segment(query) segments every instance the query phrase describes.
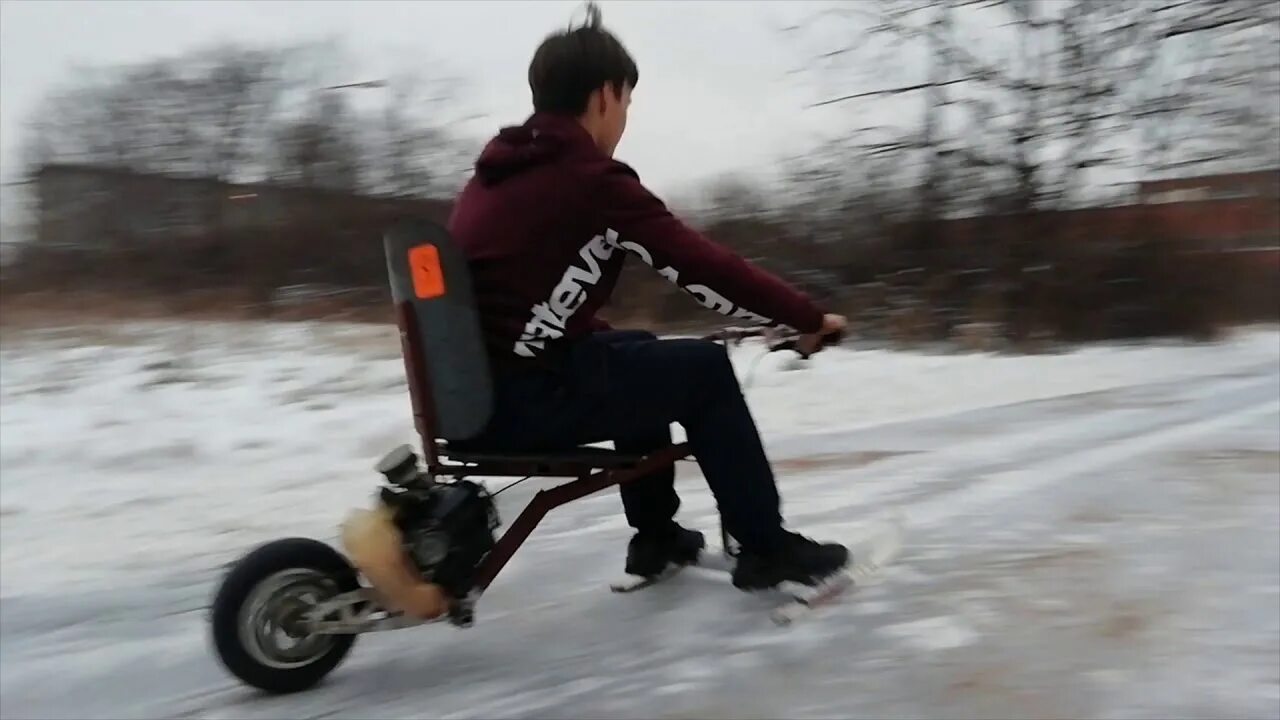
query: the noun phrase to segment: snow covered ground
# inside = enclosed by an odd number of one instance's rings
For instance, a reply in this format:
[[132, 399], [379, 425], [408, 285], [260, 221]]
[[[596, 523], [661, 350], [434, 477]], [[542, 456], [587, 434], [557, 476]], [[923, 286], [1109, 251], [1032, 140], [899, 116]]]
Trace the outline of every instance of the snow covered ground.
[[[694, 571], [645, 593], [613, 597], [604, 586], [619, 573], [628, 532], [614, 494], [593, 497], [554, 512], [484, 597], [474, 629], [428, 628], [361, 638], [351, 659], [315, 692], [288, 698], [263, 698], [236, 685], [220, 670], [207, 647], [204, 608], [223, 564], [259, 542], [291, 534], [332, 540], [347, 509], [367, 503], [377, 480], [371, 464], [395, 444], [413, 441], [396, 335], [385, 328], [322, 324], [207, 324], [187, 327], [143, 324], [6, 335], [0, 350], [0, 716], [9, 717], [942, 717], [1280, 717], [1280, 334], [1273, 328], [1241, 332], [1223, 343], [1119, 345], [1037, 357], [911, 354], [841, 348], [817, 356], [802, 369], [781, 355], [758, 360], [748, 395], [779, 472], [786, 516], [806, 535], [851, 539], [886, 506], [902, 507], [910, 522], [907, 549], [883, 581], [807, 623], [781, 632], [767, 623], [764, 601]], [[714, 508], [694, 465], [682, 475], [682, 521], [714, 531]], [[500, 510], [509, 520], [538, 485], [504, 493]], [[734, 355], [745, 377], [761, 350], [749, 344]]]

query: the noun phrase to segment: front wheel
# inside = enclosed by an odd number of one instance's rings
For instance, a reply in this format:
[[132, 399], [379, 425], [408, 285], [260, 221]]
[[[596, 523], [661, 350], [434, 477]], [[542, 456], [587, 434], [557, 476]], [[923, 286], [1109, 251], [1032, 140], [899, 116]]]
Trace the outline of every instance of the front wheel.
[[343, 660], [355, 642], [355, 635], [311, 634], [301, 627], [304, 614], [315, 605], [359, 587], [356, 572], [343, 556], [325, 543], [303, 538], [289, 538], [262, 545], [237, 562], [224, 578], [214, 598], [211, 610], [212, 639], [219, 660], [230, 672], [246, 684], [274, 694], [298, 692], [314, 686]]

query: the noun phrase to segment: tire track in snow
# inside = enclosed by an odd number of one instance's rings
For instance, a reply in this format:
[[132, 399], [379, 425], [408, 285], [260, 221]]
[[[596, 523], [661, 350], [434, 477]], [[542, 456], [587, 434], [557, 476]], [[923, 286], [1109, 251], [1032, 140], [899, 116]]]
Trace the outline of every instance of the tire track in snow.
[[971, 512], [976, 508], [1029, 492], [1038, 488], [1101, 469], [1155, 450], [1159, 450], [1183, 441], [1239, 425], [1249, 420], [1280, 413], [1280, 400], [1271, 400], [1222, 414], [1151, 431], [1090, 450], [1072, 454], [1020, 469], [995, 473], [968, 487], [941, 495], [903, 510], [911, 524], [926, 526]]
[[[1109, 401], [1134, 391], [1165, 390], [1161, 405], [1149, 405], [1151, 397], [1143, 397], [1139, 407], [1114, 407], [1094, 412], [1085, 407], [1069, 407], [1070, 414], [1044, 413], [1045, 403], [1057, 403], [1070, 397], [983, 411], [973, 422], [989, 421], [990, 429], [978, 438], [936, 446], [901, 444], [900, 432], [924, 433], [925, 443], [930, 420], [920, 429], [913, 423], [885, 428], [889, 437], [860, 439], [861, 432], [844, 438], [845, 453], [884, 446], [884, 438], [897, 455], [847, 472], [828, 472], [802, 481], [795, 475], [779, 476], [787, 515], [797, 526], [831, 528], [848, 524], [849, 510], [895, 505], [908, 507], [937, 498], [952, 498], [983, 478], [1024, 471], [1029, 472], [1056, 458], [1078, 456], [1083, 449], [1110, 447], [1195, 422], [1224, 408], [1237, 408], [1260, 396], [1276, 396], [1280, 378], [1251, 376], [1189, 386], [1184, 383], [1159, 383], [1088, 394]], [[708, 493], [698, 493], [685, 504], [691, 510], [714, 514], [715, 507]], [[790, 480], [803, 484], [803, 496], [794, 497], [785, 489]], [[823, 437], [818, 452], [832, 448], [837, 438]], [[797, 436], [787, 456], [797, 456], [802, 444]]]
[[[842, 496], [839, 508], [797, 500], [786, 514], [797, 524], [818, 531], [839, 532], [850, 525], [850, 510], [867, 509], [875, 516], [885, 506], [902, 507], [912, 525], [925, 525], [966, 512], [961, 508], [980, 505], [1089, 472], [1181, 440], [1267, 414], [1278, 406], [1277, 401], [1249, 404], [1259, 397], [1275, 397], [1280, 386], [1280, 377], [1272, 376], [1220, 381], [1189, 388], [1177, 383], [1167, 399], [1175, 401], [1179, 407], [1116, 408], [1094, 413], [1084, 411], [1046, 424], [1037, 422], [1031, 429], [1002, 432], [1008, 425], [1000, 418], [990, 434], [975, 440], [944, 445], [930, 452], [905, 454], [853, 471], [805, 482], [805, 492], [810, 495]], [[1170, 383], [1159, 383], [1153, 387], [1170, 387]]]

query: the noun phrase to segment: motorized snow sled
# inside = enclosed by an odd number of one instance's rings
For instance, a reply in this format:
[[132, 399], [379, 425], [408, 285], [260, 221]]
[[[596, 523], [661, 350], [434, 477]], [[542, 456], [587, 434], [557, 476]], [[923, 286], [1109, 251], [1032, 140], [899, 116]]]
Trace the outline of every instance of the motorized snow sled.
[[[271, 693], [297, 692], [312, 687], [342, 662], [360, 634], [442, 622], [465, 628], [475, 623], [475, 604], [544, 516], [554, 508], [635, 479], [690, 456], [689, 447], [680, 443], [640, 457], [593, 446], [546, 454], [510, 454], [457, 450], [485, 427], [492, 411], [493, 388], [465, 258], [442, 227], [422, 219], [398, 223], [383, 238], [415, 428], [421, 440], [421, 454], [406, 445], [393, 449], [375, 467], [385, 477], [372, 508], [353, 511], [342, 526], [341, 541], [346, 554], [325, 543], [307, 538], [278, 539], [257, 547], [231, 565], [216, 590], [210, 613], [212, 641], [221, 664], [244, 683]], [[529, 478], [568, 478], [565, 483], [538, 492], [499, 537], [494, 534], [501, 524], [491, 493], [476, 478]], [[799, 610], [825, 602], [888, 557], [865, 557], [859, 566], [821, 586], [795, 593], [773, 615], [780, 624], [790, 621]], [[707, 550], [698, 565], [732, 567], [732, 539], [722, 532], [722, 552]], [[708, 336], [728, 343], [761, 335], [762, 329], [728, 330]], [[616, 592], [635, 590], [661, 580], [665, 576], [616, 584]], [[797, 350], [796, 342], [784, 339], [770, 346], [770, 350]]]

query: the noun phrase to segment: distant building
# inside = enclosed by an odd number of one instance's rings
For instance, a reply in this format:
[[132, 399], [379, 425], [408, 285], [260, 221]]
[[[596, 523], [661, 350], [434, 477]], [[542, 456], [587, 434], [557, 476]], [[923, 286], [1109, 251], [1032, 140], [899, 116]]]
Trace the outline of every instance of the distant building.
[[226, 183], [211, 179], [138, 172], [92, 165], [50, 164], [35, 173], [37, 226], [34, 240], [46, 246], [92, 246], [113, 239], [133, 242], [197, 240], [214, 236], [310, 224], [327, 217], [331, 226], [342, 226], [378, 240], [384, 227], [382, 221], [396, 214], [419, 213], [444, 222], [451, 206], [448, 201], [373, 197], [328, 190], [285, 186], [266, 183]]
[[956, 247], [971, 247], [998, 233], [1027, 232], [1027, 227], [1052, 228], [1061, 242], [1112, 242], [1141, 236], [1186, 241], [1199, 251], [1245, 253], [1280, 267], [1280, 169], [1257, 172], [1201, 176], [1140, 182], [1137, 189], [1135, 204], [1035, 212], [1028, 217], [977, 216], [937, 221], [930, 226], [935, 236]]
[[1280, 265], [1280, 168], [1260, 171], [1196, 176], [1142, 182], [1139, 186], [1139, 201], [1155, 210], [1156, 216], [1176, 232], [1190, 239], [1203, 241], [1210, 250], [1253, 253], [1270, 259]]
[[1140, 182], [1138, 188], [1139, 202], [1143, 204], [1160, 204], [1222, 200], [1252, 199], [1256, 198], [1280, 200], [1280, 168], [1260, 171], [1196, 176]]

